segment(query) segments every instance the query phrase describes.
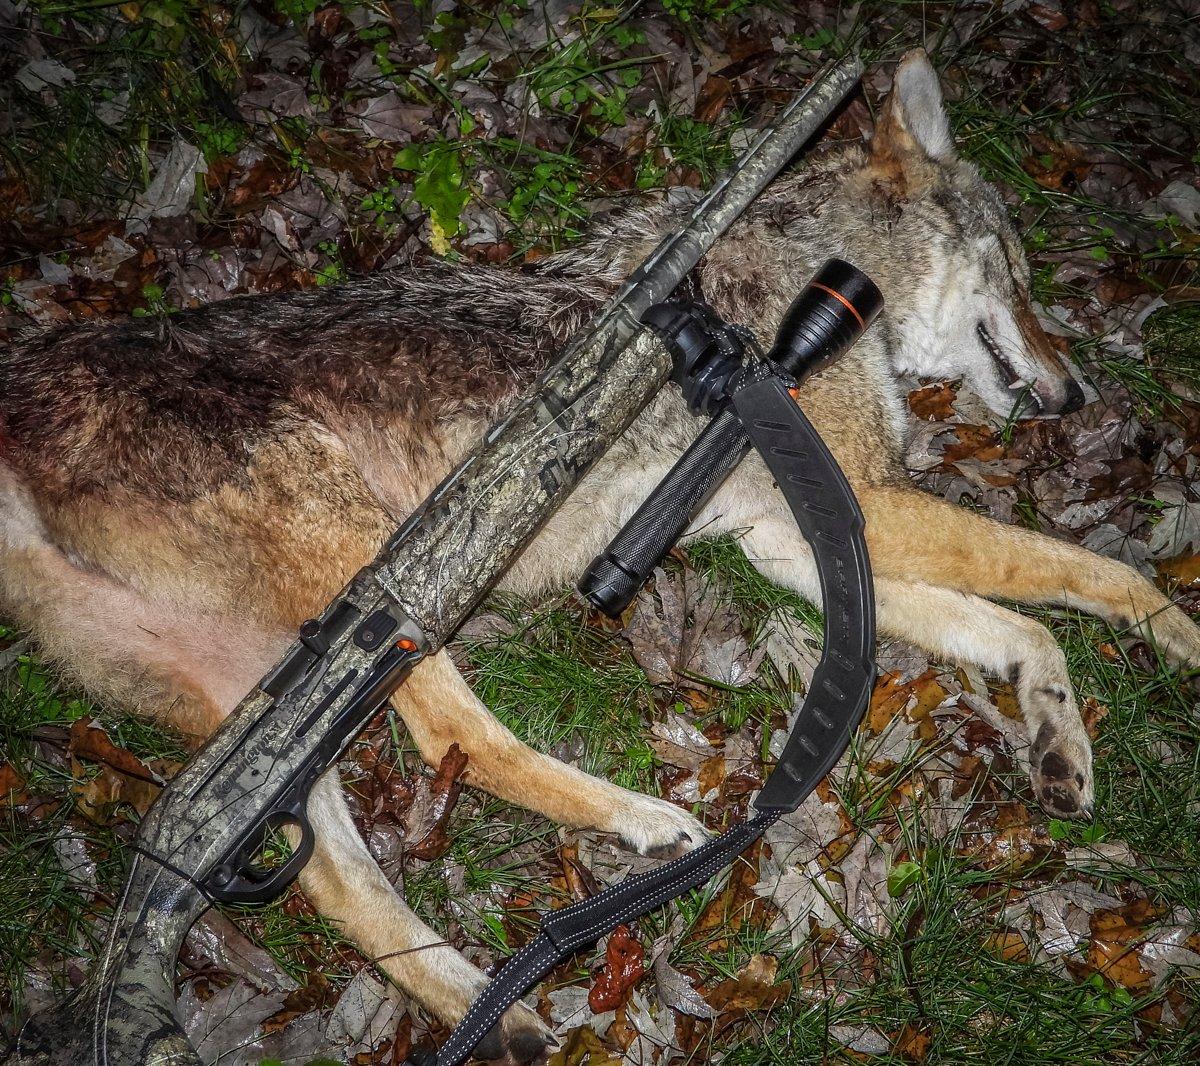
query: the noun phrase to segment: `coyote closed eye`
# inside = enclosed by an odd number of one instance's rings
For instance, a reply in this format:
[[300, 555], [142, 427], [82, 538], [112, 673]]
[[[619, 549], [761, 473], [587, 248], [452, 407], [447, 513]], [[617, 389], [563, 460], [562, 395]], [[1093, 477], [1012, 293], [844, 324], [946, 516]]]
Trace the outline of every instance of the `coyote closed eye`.
[[[624, 211], [582, 246], [520, 272], [451, 264], [394, 272], [336, 288], [235, 299], [158, 321], [78, 325], [20, 340], [0, 355], [0, 607], [92, 692], [205, 737], [277, 658], [302, 620], [318, 612], [465, 452], [494, 417], [536, 378], [555, 350], [691, 205]], [[772, 334], [791, 298], [826, 257], [843, 256], [871, 274], [887, 298], [881, 322], [842, 361], [804, 384], [800, 403], [838, 458], [866, 514], [880, 628], [950, 660], [968, 662], [1013, 679], [1032, 740], [1031, 770], [1038, 801], [1059, 817], [1087, 815], [1093, 800], [1091, 754], [1061, 650], [1044, 627], [986, 598], [1066, 604], [1144, 633], [1176, 660], [1200, 664], [1200, 629], [1132, 569], [1068, 544], [991, 521], [912, 488], [901, 464], [907, 427], [897, 373], [963, 378], [996, 412], [1052, 415], [1078, 407], [1082, 395], [1032, 315], [1025, 259], [999, 196], [954, 149], [935, 76], [922, 52], [902, 61], [870, 146], [837, 150], [797, 176], [778, 180], [706, 258], [697, 275], [704, 296], [724, 318]], [[469, 755], [468, 783], [562, 823], [611, 831], [642, 853], [694, 847], [706, 833], [687, 811], [600, 780], [521, 745], [479, 702], [444, 653], [418, 667], [393, 701], [425, 758], [436, 765], [454, 743]], [[308, 805], [317, 848], [300, 881], [311, 900], [413, 997], [449, 1024], [458, 1021], [486, 979], [406, 908], [357, 835], [334, 772], [320, 782]], [[669, 468], [699, 428], [676, 395], [663, 393], [589, 476], [508, 574], [507, 587], [533, 594], [572, 582]], [[815, 564], [761, 461], [749, 455], [697, 517], [706, 534], [742, 530], [745, 553], [766, 576], [815, 599]], [[548, 1046], [543, 1022], [520, 1005], [510, 1009], [486, 1053], [528, 1061]]]

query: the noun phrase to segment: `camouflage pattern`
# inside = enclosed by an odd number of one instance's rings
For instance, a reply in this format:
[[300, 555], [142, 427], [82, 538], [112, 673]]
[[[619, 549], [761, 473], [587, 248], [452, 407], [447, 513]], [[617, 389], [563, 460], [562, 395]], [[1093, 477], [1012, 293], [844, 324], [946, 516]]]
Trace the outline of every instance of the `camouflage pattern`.
[[[727, 177], [698, 205], [688, 223], [659, 246], [507, 419], [490, 430], [482, 444], [395, 535], [376, 561], [362, 570], [324, 614], [329, 649], [319, 656], [298, 640], [280, 663], [306, 666], [283, 691], [270, 679], [245, 698], [202, 751], [172, 781], [141, 824], [126, 886], [114, 913], [107, 946], [81, 989], [57, 1010], [30, 1020], [18, 1038], [10, 1063], [112, 1066], [198, 1066], [199, 1060], [174, 1016], [173, 977], [177, 952], [190, 926], [213, 899], [266, 897], [286, 885], [306, 856], [312, 833], [304, 823], [304, 801], [309, 789], [379, 706], [386, 693], [354, 716], [344, 713], [367, 677], [405, 636], [415, 648], [396, 668], [394, 678], [447, 640], [593, 463], [628, 426], [662, 385], [671, 366], [668, 354], [638, 322], [646, 307], [667, 297], [713, 243], [834, 111], [862, 73], [853, 57], [826, 71], [761, 135]], [[287, 868], [258, 882], [234, 851], [253, 844], [262, 826], [296, 825], [303, 836]], [[352, 639], [358, 623], [383, 608], [403, 625], [377, 648], [367, 651]]]

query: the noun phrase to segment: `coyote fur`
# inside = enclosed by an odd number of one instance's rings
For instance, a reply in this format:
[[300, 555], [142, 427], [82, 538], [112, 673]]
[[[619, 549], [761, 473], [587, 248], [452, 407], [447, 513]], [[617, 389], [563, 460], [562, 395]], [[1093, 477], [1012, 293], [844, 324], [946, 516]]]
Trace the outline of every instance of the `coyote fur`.
[[[553, 357], [690, 204], [627, 209], [580, 247], [519, 270], [446, 263], [389, 273], [333, 288], [231, 300], [158, 319], [74, 325], [22, 338], [0, 355], [0, 611], [35, 635], [46, 653], [95, 694], [205, 738], [287, 647], [300, 621], [318, 612]], [[1002, 417], [1020, 403], [1042, 417], [1078, 408], [1083, 394], [1034, 318], [1027, 263], [1000, 197], [955, 150], [936, 77], [923, 52], [903, 59], [869, 146], [836, 148], [796, 174], [779, 178], [697, 268], [702, 294], [725, 317], [770, 337], [788, 303], [826, 256], [840, 255], [870, 273], [887, 298], [882, 318], [844, 359], [804, 384], [801, 403], [847, 473], [865, 512], [881, 629], [947, 660], [971, 663], [1013, 681], [1031, 739], [1031, 777], [1040, 804], [1059, 817], [1088, 816], [1093, 800], [1091, 752], [1062, 653], [1045, 627], [988, 599], [1071, 606], [1148, 636], [1177, 661], [1200, 664], [1200, 628], [1130, 567], [1043, 535], [998, 523], [915, 489], [902, 468], [907, 418], [896, 375], [959, 376]], [[392, 700], [424, 758], [436, 765], [453, 743], [469, 755], [469, 783], [560, 823], [609, 831], [642, 853], [691, 847], [706, 835], [689, 813], [661, 799], [629, 792], [524, 746], [486, 710], [443, 652], [422, 664]], [[310, 900], [406, 991], [446, 1024], [458, 1021], [486, 978], [418, 919], [383, 876], [358, 835], [332, 771], [308, 802], [318, 845], [300, 881]], [[699, 429], [676, 393], [665, 389], [542, 532], [506, 577], [507, 587], [531, 595], [570, 583], [636, 508]], [[741, 531], [745, 553], [766, 576], [813, 599], [820, 597], [813, 559], [764, 466], [749, 455], [696, 520], [706, 532]], [[479, 1053], [521, 1062], [538, 1057], [552, 1039], [533, 1012], [513, 1006]]]

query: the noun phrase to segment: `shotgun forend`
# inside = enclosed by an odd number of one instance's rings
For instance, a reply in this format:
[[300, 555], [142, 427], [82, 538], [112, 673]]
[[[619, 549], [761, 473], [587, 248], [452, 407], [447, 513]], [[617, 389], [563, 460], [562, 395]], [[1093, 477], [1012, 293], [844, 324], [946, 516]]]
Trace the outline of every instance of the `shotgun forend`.
[[[482, 444], [431, 496], [319, 618], [305, 624], [296, 643], [161, 795], [140, 828], [124, 893], [114, 910], [107, 947], [73, 998], [23, 1027], [9, 1063], [88, 1066], [200, 1066], [174, 1013], [173, 976], [176, 954], [191, 923], [213, 900], [257, 901], [279, 893], [302, 866], [313, 840], [304, 809], [309, 791], [422, 656], [440, 648], [601, 454], [614, 442], [661, 387], [671, 367], [670, 357], [640, 323], [646, 309], [665, 299], [715, 241], [832, 114], [862, 73], [858, 59], [848, 58], [822, 72], [755, 141], [732, 171], [700, 202], [685, 225], [662, 242], [507, 418], [490, 430]], [[253, 861], [265, 832], [290, 827], [301, 841], [283, 868], [262, 870]]]

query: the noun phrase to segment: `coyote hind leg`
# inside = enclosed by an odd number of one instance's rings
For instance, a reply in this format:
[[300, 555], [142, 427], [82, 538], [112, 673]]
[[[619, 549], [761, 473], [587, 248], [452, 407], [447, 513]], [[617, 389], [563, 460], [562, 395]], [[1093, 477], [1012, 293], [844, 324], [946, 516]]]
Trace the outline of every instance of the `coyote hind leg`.
[[[135, 593], [94, 572], [78, 569], [49, 544], [16, 548], [0, 539], [0, 596], [18, 623], [32, 631], [44, 648], [94, 694], [135, 706], [203, 739], [268, 669], [291, 638], [283, 633], [269, 634], [219, 618], [180, 614], [147, 602]], [[309, 798], [308, 813], [315, 834], [314, 854], [300, 876], [300, 885], [320, 912], [335, 921], [390, 979], [446, 1024], [456, 1024], [487, 981], [486, 976], [426, 926], [391, 886], [365, 846], [351, 818], [334, 772], [323, 777]], [[530, 1062], [541, 1056], [554, 1040], [533, 1012], [514, 1004], [481, 1046], [481, 1054], [512, 1063]]]
[[424, 661], [391, 699], [426, 761], [435, 766], [454, 743], [468, 755], [467, 782], [507, 801], [533, 810], [558, 823], [609, 831], [643, 854], [671, 854], [698, 846], [708, 835], [690, 813], [662, 799], [624, 789], [529, 748], [500, 723], [472, 691], [444, 651]]

